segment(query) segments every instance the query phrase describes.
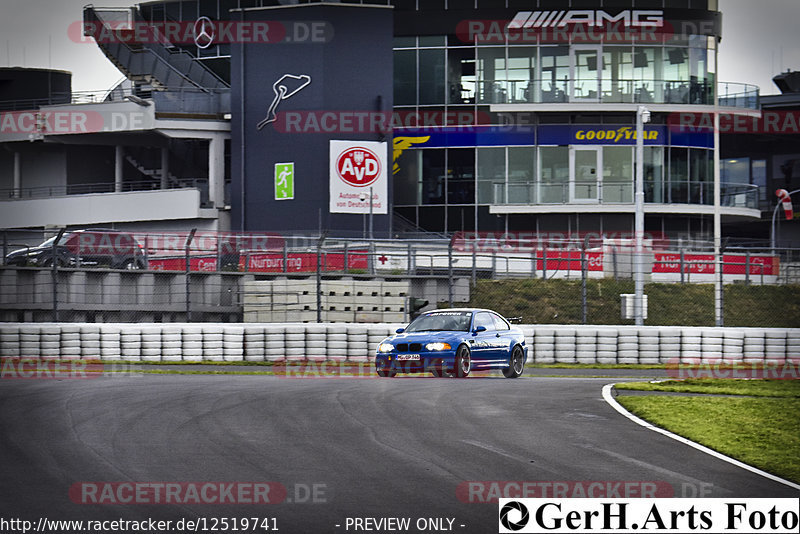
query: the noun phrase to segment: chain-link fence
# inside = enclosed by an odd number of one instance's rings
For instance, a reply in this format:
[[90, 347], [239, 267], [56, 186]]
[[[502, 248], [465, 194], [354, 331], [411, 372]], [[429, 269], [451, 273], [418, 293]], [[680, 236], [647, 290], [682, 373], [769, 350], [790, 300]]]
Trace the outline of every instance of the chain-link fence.
[[[618, 237], [586, 236], [579, 238], [515, 239], [459, 234], [448, 240], [348, 240], [317, 236], [291, 236], [205, 232], [137, 233], [90, 230], [59, 232], [41, 243], [42, 236], [3, 238], [4, 265], [0, 269], [0, 321], [133, 322], [312, 322], [403, 323], [422, 310], [443, 306], [469, 306], [490, 308], [526, 324], [633, 324], [632, 307], [634, 260], [632, 240]], [[726, 326], [800, 327], [800, 251], [725, 247], [718, 259], [706, 242], [644, 239], [646, 325], [713, 326], [720, 320]]]

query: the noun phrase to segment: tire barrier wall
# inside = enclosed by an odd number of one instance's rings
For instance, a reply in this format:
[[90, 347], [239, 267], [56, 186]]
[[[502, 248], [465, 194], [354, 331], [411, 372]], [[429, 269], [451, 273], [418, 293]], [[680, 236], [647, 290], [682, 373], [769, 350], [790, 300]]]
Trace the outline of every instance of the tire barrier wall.
[[[368, 324], [267, 323], [249, 324], [176, 323], [144, 324], [101, 323], [0, 323], [0, 358], [76, 359], [141, 362], [216, 361], [343, 361], [362, 362], [371, 361], [379, 343], [402, 325], [386, 323]], [[663, 364], [670, 363], [734, 363], [800, 364], [800, 329], [680, 327], [586, 326], [521, 325], [528, 347], [529, 361], [539, 363]]]

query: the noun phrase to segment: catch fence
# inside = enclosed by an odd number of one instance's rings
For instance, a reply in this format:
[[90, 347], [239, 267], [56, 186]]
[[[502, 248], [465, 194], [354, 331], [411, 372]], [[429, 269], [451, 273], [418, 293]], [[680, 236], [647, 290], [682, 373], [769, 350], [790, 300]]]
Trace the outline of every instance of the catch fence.
[[[633, 294], [634, 242], [627, 236], [584, 235], [574, 238], [513, 238], [458, 233], [450, 239], [420, 240], [380, 240], [206, 232], [136, 233], [94, 231], [66, 232], [43, 248], [33, 238], [25, 242], [3, 239], [5, 264], [0, 269], [0, 320], [17, 322], [233, 322], [266, 323], [298, 322], [405, 323], [423, 310], [441, 306], [487, 307], [528, 324], [633, 324], [622, 295]], [[649, 235], [643, 242], [643, 261], [647, 304], [645, 325], [714, 326], [716, 309], [721, 308], [723, 326], [799, 327], [800, 318], [800, 250], [724, 247], [718, 259], [707, 242], [689, 240], [673, 241]], [[722, 292], [714, 291], [721, 281]]]

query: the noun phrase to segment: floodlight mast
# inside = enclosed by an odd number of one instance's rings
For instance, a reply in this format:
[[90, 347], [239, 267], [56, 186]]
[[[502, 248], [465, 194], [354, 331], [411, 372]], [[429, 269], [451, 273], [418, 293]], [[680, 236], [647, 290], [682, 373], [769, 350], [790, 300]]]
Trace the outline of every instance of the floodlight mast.
[[635, 203], [634, 255], [634, 280], [635, 284], [634, 305], [634, 315], [635, 323], [638, 327], [644, 324], [644, 267], [643, 246], [644, 224], [644, 124], [649, 122], [651, 118], [651, 112], [644, 106], [639, 106], [636, 115], [636, 160], [635, 193], [634, 199]]

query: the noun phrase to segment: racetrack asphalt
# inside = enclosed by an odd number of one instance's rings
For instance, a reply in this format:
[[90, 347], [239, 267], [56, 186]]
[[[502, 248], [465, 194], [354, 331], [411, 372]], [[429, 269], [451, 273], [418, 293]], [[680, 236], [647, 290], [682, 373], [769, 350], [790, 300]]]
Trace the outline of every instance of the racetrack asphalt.
[[[273, 376], [146, 375], [77, 380], [2, 380], [0, 390], [0, 517], [97, 520], [272, 517], [282, 533], [347, 533], [346, 518], [409, 517], [413, 524], [420, 518], [451, 518], [454, 532], [497, 532], [498, 505], [469, 501], [461, 491], [469, 481], [528, 481], [545, 488], [552, 482], [580, 482], [584, 488], [592, 482], [654, 482], [670, 489], [675, 497], [797, 497], [800, 492], [710, 456], [628, 421], [602, 399], [601, 388], [613, 378], [553, 377], [438, 379], [413, 376], [390, 379], [290, 379]], [[103, 482], [277, 482], [287, 488], [287, 499], [277, 504], [79, 504], [70, 499], [69, 491], [75, 484]], [[308, 494], [316, 487], [316, 500]]]

